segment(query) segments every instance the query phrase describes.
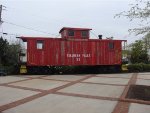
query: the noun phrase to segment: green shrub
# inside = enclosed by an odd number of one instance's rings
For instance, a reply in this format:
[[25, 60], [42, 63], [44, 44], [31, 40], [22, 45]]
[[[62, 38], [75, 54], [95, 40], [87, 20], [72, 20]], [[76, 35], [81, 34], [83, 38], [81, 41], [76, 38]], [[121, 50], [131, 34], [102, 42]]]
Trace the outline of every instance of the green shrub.
[[144, 64], [143, 67], [143, 71], [145, 71], [150, 72], [150, 64]]
[[129, 67], [127, 67], [129, 72], [150, 72], [150, 64], [139, 63], [137, 64], [133, 64], [127, 66]]
[[5, 72], [9, 75], [14, 74], [18, 74], [19, 72], [19, 67], [17, 66], [0, 66], [0, 70], [5, 70]]

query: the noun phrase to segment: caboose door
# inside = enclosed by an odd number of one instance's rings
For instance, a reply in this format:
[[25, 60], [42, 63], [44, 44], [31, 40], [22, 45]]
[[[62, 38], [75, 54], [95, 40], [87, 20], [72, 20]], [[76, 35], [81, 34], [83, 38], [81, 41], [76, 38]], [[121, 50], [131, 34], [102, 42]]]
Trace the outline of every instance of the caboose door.
[[37, 49], [36, 54], [37, 58], [36, 56], [36, 64], [40, 65], [44, 65], [44, 41], [42, 40], [37, 40], [36, 49]]

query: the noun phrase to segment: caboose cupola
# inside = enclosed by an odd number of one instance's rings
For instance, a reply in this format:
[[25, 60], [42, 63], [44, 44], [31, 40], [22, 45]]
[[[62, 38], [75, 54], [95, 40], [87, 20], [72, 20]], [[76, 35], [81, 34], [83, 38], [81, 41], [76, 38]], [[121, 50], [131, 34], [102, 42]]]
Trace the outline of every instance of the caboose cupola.
[[60, 31], [59, 33], [61, 34], [61, 38], [66, 38], [79, 39], [89, 39], [90, 35], [90, 30], [91, 30], [93, 29], [85, 28], [77, 28], [63, 27]]

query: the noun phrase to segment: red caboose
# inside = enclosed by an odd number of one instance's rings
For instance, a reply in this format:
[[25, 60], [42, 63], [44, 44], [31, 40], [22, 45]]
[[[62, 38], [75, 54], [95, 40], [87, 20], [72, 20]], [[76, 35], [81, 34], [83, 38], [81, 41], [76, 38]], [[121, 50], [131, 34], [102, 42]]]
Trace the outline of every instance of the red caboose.
[[84, 28], [71, 28], [65, 27], [60, 30], [61, 38], [54, 38], [34, 37], [18, 37], [24, 41], [25, 42], [27, 43], [27, 47], [24, 53], [25, 54], [20, 55], [20, 61], [25, 64], [29, 68], [27, 69], [42, 67], [46, 69], [49, 69], [46, 67], [59, 66], [113, 66], [120, 67], [122, 63], [122, 41], [125, 41], [123, 40], [103, 39], [90, 39], [90, 30], [92, 29]]

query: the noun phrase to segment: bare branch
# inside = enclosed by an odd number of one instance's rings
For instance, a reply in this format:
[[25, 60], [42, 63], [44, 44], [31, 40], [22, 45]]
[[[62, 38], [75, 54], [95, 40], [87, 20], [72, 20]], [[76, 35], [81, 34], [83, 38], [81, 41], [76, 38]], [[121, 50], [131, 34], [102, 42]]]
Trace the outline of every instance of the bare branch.
[[129, 11], [125, 11], [121, 12], [120, 13], [115, 15], [115, 19], [116, 17], [120, 18], [122, 16], [126, 17], [131, 21], [135, 20], [136, 19], [140, 19], [141, 22], [146, 24], [148, 26], [138, 28], [130, 29], [129, 30], [130, 33], [133, 33], [133, 31], [136, 35], [148, 33], [150, 32], [150, 27], [148, 25], [150, 22], [150, 1], [148, 0], [136, 0], [136, 4], [129, 4], [131, 5], [131, 9], [130, 7]]

